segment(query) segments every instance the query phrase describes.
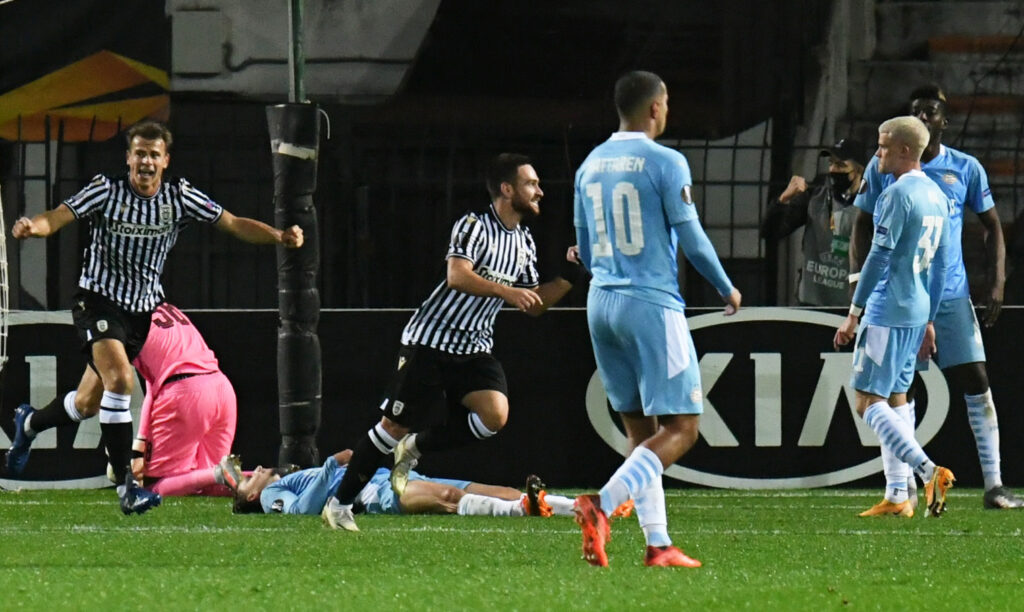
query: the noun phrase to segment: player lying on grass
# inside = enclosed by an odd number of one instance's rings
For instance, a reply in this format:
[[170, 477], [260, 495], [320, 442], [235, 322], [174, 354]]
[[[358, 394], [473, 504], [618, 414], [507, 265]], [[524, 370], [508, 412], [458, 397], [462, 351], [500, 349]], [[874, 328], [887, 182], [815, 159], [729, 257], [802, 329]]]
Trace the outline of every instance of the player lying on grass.
[[[547, 494], [540, 479], [533, 475], [527, 477], [525, 493], [513, 488], [452, 479], [430, 478], [411, 470], [408, 485], [402, 495], [396, 495], [389, 482], [390, 470], [380, 467], [359, 494], [353, 509], [369, 514], [448, 514], [498, 516], [572, 516], [574, 500], [563, 496]], [[322, 467], [306, 469], [281, 477], [272, 470], [258, 466], [239, 485], [236, 492], [234, 509], [236, 513], [260, 512], [315, 515], [320, 513], [338, 488], [353, 451], [346, 449], [326, 459]], [[615, 514], [628, 517], [632, 505], [625, 504]]]

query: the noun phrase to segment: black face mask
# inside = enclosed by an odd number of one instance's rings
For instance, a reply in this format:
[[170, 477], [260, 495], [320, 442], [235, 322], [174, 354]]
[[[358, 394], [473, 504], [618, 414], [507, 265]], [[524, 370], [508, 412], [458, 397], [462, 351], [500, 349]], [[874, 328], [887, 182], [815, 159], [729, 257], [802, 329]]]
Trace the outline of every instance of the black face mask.
[[833, 172], [829, 174], [829, 182], [832, 195], [835, 199], [845, 200], [849, 196], [848, 192], [852, 184], [851, 180], [846, 172]]

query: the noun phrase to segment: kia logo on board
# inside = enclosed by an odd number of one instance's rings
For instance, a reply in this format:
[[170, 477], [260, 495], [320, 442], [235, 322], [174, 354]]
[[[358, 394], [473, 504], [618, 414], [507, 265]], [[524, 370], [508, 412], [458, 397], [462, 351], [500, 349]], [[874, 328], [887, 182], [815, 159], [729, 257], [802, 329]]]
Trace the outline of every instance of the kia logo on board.
[[[2, 406], [0, 413], [0, 450], [9, 448], [13, 434], [13, 411], [18, 404], [29, 403], [39, 410], [59, 394], [63, 396], [77, 387], [86, 363], [85, 357], [80, 351], [81, 344], [68, 311], [48, 312], [24, 311], [8, 313], [9, 360], [3, 365]], [[101, 443], [99, 418], [91, 418], [77, 425], [44, 431], [35, 438], [27, 468], [19, 478], [12, 478], [0, 471], [0, 486], [6, 489], [97, 488], [113, 486], [106, 474], [106, 457]], [[143, 398], [142, 386], [137, 382], [133, 391], [131, 409], [136, 428]]]
[[[699, 355], [704, 398], [698, 442], [680, 462], [665, 469], [665, 475], [682, 481], [714, 487], [763, 489], [821, 487], [854, 481], [882, 471], [878, 438], [854, 411], [855, 393], [849, 384], [852, 351], [834, 352], [831, 338], [844, 317], [820, 311], [779, 308], [750, 308], [726, 318], [720, 311], [687, 320]], [[933, 363], [928, 370], [919, 372], [916, 438], [924, 446], [938, 433], [949, 411], [949, 394], [944, 376]], [[586, 390], [587, 415], [596, 433], [615, 451], [625, 457], [629, 444], [610, 408], [599, 376], [595, 371]]]

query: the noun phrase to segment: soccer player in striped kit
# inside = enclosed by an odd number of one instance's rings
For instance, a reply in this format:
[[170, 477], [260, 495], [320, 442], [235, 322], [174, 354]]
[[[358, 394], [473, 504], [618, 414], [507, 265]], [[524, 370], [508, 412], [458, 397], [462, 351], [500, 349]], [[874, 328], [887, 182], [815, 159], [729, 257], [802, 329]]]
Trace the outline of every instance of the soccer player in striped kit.
[[[446, 259], [447, 275], [413, 315], [403, 331], [396, 367], [382, 406], [384, 417], [356, 444], [349, 467], [334, 496], [325, 504], [322, 514], [326, 524], [333, 529], [358, 530], [351, 511], [357, 495], [392, 451], [396, 458], [390, 481], [396, 494], [401, 496], [421, 453], [462, 446], [495, 435], [507, 422], [509, 407], [503, 366], [491, 355], [494, 318], [505, 303], [532, 315], [539, 315], [565, 295], [573, 285], [563, 277], [540, 284], [536, 264], [536, 248], [532, 236], [522, 222], [540, 214], [539, 201], [543, 195], [537, 173], [526, 156], [504, 152], [490, 164], [486, 182], [492, 202], [486, 210], [467, 214], [454, 223]], [[434, 424], [430, 414], [447, 399], [451, 413], [445, 425]], [[411, 430], [426, 426], [424, 432], [408, 435]]]
[[160, 496], [136, 485], [129, 469], [133, 431], [129, 407], [134, 378], [131, 363], [143, 347], [150, 327], [151, 313], [164, 299], [160, 278], [167, 255], [181, 230], [191, 222], [207, 223], [246, 242], [257, 244], [281, 244], [289, 248], [302, 247], [303, 233], [297, 225], [281, 231], [257, 220], [232, 215], [184, 179], [162, 180], [170, 159], [171, 133], [163, 124], [145, 120], [127, 130], [127, 176], [113, 178], [98, 174], [86, 187], [54, 208], [31, 218], [18, 218], [11, 231], [16, 239], [50, 236], [75, 220], [89, 218], [91, 242], [85, 256], [72, 311], [74, 323], [84, 344], [88, 363], [77, 390], [55, 399], [39, 411], [24, 403], [15, 412], [15, 438], [6, 456], [7, 473], [15, 477], [24, 470], [33, 436], [46, 429], [81, 421], [98, 413], [105, 447], [117, 482], [121, 509], [125, 514], [142, 513], [160, 503]]

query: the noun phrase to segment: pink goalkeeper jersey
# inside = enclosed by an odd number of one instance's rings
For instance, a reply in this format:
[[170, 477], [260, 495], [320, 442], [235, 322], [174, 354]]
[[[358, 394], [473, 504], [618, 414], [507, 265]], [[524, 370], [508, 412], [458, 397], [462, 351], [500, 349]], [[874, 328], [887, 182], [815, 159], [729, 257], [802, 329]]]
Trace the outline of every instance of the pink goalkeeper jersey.
[[149, 393], [155, 393], [169, 376], [188, 373], [197, 374], [213, 373], [219, 371], [218, 362], [213, 352], [188, 318], [177, 308], [165, 302], [160, 304], [152, 315], [150, 331], [142, 350], [133, 363], [139, 373], [151, 388]]

